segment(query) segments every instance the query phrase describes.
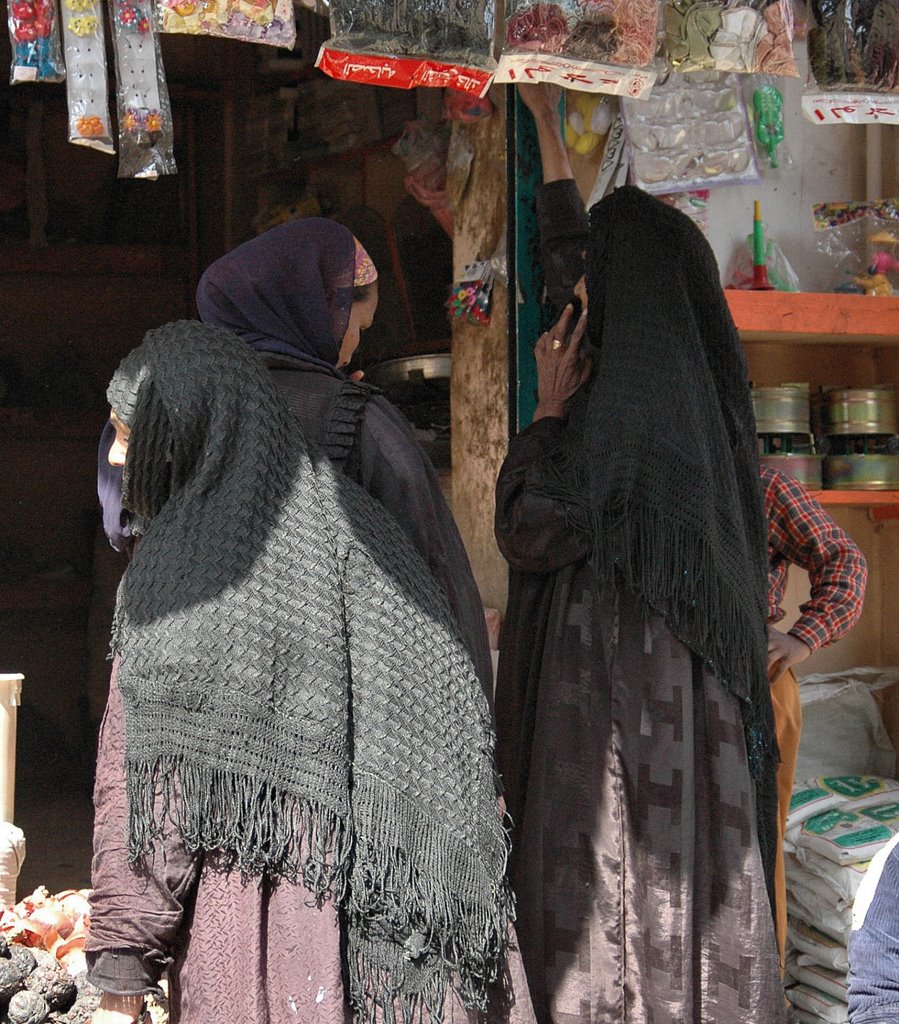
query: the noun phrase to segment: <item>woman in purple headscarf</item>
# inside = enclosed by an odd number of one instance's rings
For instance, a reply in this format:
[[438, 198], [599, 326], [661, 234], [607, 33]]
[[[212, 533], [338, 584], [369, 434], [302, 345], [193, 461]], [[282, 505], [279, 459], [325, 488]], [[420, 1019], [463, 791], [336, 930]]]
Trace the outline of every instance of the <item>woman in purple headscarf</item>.
[[[137, 1019], [144, 995], [153, 991], [166, 963], [173, 981], [173, 1019], [206, 1024], [224, 1015], [243, 1024], [280, 1024], [294, 1019], [321, 1024], [343, 1024], [345, 1018], [339, 924], [332, 903], [312, 907], [302, 886], [249, 884], [236, 873], [208, 870], [176, 840], [168, 836], [144, 876], [123, 868], [128, 858], [121, 855], [127, 813], [122, 705], [114, 670], [97, 768], [92, 902], [99, 912], [86, 945], [91, 980], [107, 994], [94, 1024], [124, 1024]], [[365, 250], [345, 227], [326, 219], [310, 218], [283, 224], [234, 249], [207, 269], [198, 286], [197, 305], [202, 321], [233, 332], [259, 351], [306, 435], [386, 507], [418, 549], [447, 596], [492, 707], [492, 673], [482, 605], [462, 542], [432, 467], [400, 412], [375, 390], [347, 376], [346, 369], [377, 308], [377, 273]], [[100, 497], [104, 507], [104, 526], [114, 547], [124, 550], [131, 526], [121, 515], [121, 457], [113, 426], [101, 441]]]

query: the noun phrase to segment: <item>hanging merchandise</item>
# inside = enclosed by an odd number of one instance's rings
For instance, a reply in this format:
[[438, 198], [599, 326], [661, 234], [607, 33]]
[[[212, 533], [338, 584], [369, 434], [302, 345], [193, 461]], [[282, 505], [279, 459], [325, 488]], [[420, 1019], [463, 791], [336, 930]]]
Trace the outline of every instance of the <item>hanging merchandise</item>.
[[566, 96], [566, 118], [564, 128], [564, 140], [568, 149], [583, 156], [590, 156], [608, 134], [618, 114], [617, 100], [600, 94], [570, 91]]
[[407, 173], [404, 183], [408, 192], [422, 205], [428, 208], [449, 237], [453, 237], [453, 213], [447, 187], [447, 164], [451, 135], [451, 123], [447, 121], [433, 123], [423, 117], [406, 124], [402, 136], [392, 148], [393, 154], [401, 158], [406, 165]]
[[840, 0], [813, 0], [811, 5], [815, 24], [809, 31], [808, 44], [810, 70], [812, 81], [803, 94], [802, 107], [804, 115], [814, 123], [899, 123], [899, 7], [894, 0], [870, 0], [863, 2]]
[[260, 43], [293, 49], [296, 39], [296, 27], [292, 0], [158, 0], [156, 12], [158, 30], [167, 33], [199, 34], [230, 38], [253, 43]]
[[671, 74], [655, 87], [650, 98], [640, 102], [623, 98], [621, 103], [626, 129], [631, 177], [635, 184], [653, 194], [709, 188], [716, 185], [749, 183], [760, 180], [740, 79], [720, 72], [700, 72], [688, 74]]
[[8, 24], [12, 55], [10, 78], [11, 84], [30, 82], [60, 82], [65, 76], [60, 37], [59, 21], [55, 0], [8, 0]]
[[709, 191], [706, 189], [664, 194], [657, 196], [661, 201], [677, 209], [692, 220], [704, 235], [708, 236], [708, 205]]
[[792, 159], [784, 144], [785, 131], [782, 94], [775, 84], [773, 79], [767, 76], [759, 76], [751, 78], [751, 116], [754, 127], [756, 147], [760, 162], [766, 171], [775, 171], [783, 167], [787, 169], [792, 168]]
[[108, 81], [102, 0], [62, 0], [62, 22], [67, 78], [66, 82], [69, 124], [68, 129], [68, 141], [109, 153], [114, 153], [109, 111]]
[[490, 323], [491, 304], [494, 275], [490, 259], [468, 264], [464, 267], [461, 280], [453, 285], [451, 296], [447, 303], [447, 307], [451, 315], [456, 318], [463, 318], [472, 323], [483, 325]]
[[793, 51], [793, 13], [792, 0], [664, 0], [664, 29], [666, 54], [674, 69], [680, 72], [711, 70], [745, 73], [763, 73], [785, 76], [798, 76]]
[[899, 245], [899, 197], [868, 202], [824, 203], [816, 205], [813, 210], [817, 250], [832, 262], [835, 274], [834, 291], [874, 295], [893, 295], [894, 283], [899, 284], [899, 261], [896, 250]]
[[745, 239], [745, 248], [738, 249], [728, 276], [728, 287], [744, 290], [768, 291], [772, 290], [796, 292], [800, 290], [798, 277], [777, 243], [767, 235], [762, 219], [760, 201], [754, 200], [753, 233]]
[[657, 0], [561, 0], [557, 3], [543, 0], [506, 0], [503, 48], [496, 75], [497, 82], [548, 81], [573, 89], [641, 98], [649, 96], [656, 78], [656, 71], [650, 67], [656, 50], [658, 22]]
[[173, 128], [169, 99], [158, 38], [153, 27], [150, 0], [110, 0], [117, 76], [117, 108], [119, 131], [119, 177], [152, 178], [176, 172], [173, 150]]
[[495, 66], [492, 51], [494, 12], [493, 0], [458, 0], [451, 5], [438, 0], [330, 0], [332, 37], [322, 46], [315, 65], [331, 77], [373, 85], [409, 88], [420, 86], [450, 88], [483, 97], [490, 86]]

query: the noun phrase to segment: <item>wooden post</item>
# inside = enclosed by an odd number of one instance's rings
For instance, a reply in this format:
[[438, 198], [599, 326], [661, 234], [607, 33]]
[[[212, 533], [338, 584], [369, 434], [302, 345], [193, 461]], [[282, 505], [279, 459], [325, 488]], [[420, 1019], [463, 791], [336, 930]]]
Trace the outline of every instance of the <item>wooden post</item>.
[[22, 674], [0, 674], [0, 822], [12, 822], [14, 818], [17, 709], [21, 702]]
[[[507, 568], [493, 538], [494, 486], [508, 444], [508, 374], [507, 290], [497, 283], [494, 287], [490, 324], [476, 325], [454, 318], [452, 341], [451, 423], [453, 479], [452, 486], [453, 508], [485, 606], [505, 610], [507, 588]], [[453, 146], [468, 145], [473, 153], [470, 168], [451, 169], [449, 186], [454, 205], [454, 277], [457, 281], [466, 263], [490, 257], [504, 236], [506, 212], [505, 171], [505, 108], [503, 88], [495, 88], [491, 95], [496, 109], [491, 117], [471, 123], [455, 123]]]

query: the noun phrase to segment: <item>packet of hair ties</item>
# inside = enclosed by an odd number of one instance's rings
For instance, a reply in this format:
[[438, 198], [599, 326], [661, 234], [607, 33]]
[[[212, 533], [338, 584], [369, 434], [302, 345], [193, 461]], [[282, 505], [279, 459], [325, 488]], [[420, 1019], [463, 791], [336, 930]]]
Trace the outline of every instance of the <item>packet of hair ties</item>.
[[657, 45], [658, 6], [655, 0], [507, 0], [502, 51], [495, 80], [505, 83], [547, 81], [578, 90], [642, 98], [649, 96], [656, 78], [656, 72], [652, 65]]

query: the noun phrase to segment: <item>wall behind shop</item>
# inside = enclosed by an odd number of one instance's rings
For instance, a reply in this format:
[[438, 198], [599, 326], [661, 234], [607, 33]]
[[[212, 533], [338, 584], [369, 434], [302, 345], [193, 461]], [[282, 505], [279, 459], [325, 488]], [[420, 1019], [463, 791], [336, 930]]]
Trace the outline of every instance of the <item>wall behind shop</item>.
[[[814, 125], [801, 114], [801, 98], [807, 78], [807, 59], [804, 41], [796, 45], [800, 77], [775, 80], [784, 97], [785, 143], [793, 164], [765, 174], [761, 183], [711, 189], [708, 207], [710, 240], [724, 277], [735, 253], [752, 231], [753, 199], [761, 199], [763, 216], [771, 237], [777, 241], [799, 278], [802, 291], [832, 291], [834, 277], [828, 258], [817, 252], [813, 227], [812, 208], [816, 203], [880, 198], [897, 195], [896, 165], [899, 129], [890, 126]], [[870, 167], [867, 156], [872, 134], [881, 147], [880, 158]], [[867, 181], [882, 183], [877, 195], [866, 195]]]

